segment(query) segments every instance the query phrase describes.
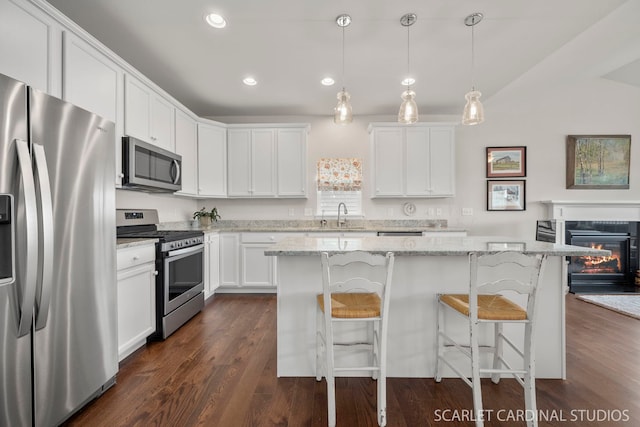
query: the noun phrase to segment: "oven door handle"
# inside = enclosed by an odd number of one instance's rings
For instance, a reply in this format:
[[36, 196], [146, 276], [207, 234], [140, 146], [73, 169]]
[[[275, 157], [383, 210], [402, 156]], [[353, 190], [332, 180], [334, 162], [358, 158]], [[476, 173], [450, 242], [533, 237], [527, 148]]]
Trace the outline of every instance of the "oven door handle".
[[192, 246], [185, 248], [167, 252], [167, 257], [170, 258], [176, 256], [178, 256], [195, 252], [204, 248], [204, 244], [197, 244], [199, 245]]

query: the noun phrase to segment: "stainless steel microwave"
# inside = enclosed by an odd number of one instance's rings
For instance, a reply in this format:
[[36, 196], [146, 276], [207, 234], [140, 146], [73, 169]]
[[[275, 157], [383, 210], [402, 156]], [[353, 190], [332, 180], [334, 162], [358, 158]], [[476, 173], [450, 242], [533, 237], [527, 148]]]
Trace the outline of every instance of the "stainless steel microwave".
[[130, 136], [126, 136], [122, 138], [123, 180], [123, 187], [149, 192], [173, 192], [181, 190], [181, 171], [182, 161], [181, 156]]

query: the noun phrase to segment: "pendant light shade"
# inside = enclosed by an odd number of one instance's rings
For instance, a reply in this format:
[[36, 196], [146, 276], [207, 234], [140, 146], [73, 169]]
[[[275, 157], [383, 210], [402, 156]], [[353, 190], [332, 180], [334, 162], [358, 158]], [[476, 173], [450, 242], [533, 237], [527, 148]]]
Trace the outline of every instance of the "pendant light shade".
[[343, 86], [341, 91], [337, 95], [338, 102], [334, 110], [334, 122], [337, 124], [349, 124], [353, 121], [352, 108], [350, 102], [350, 95], [346, 90], [344, 84], [344, 73], [345, 51], [345, 45], [344, 38], [345, 29], [351, 22], [351, 17], [345, 13], [337, 17], [336, 20], [337, 25], [342, 28], [342, 80]]
[[474, 49], [474, 26], [480, 22], [483, 18], [483, 13], [475, 13], [465, 17], [465, 25], [471, 27], [471, 33], [472, 37], [471, 44], [471, 84], [472, 90], [465, 94], [466, 102], [463, 113], [462, 124], [467, 125], [475, 125], [484, 122], [484, 114], [483, 107], [480, 100], [481, 92], [475, 90], [474, 79], [475, 54]]
[[398, 122], [408, 124], [414, 123], [418, 121], [418, 110], [417, 105], [415, 101], [415, 92], [407, 88], [402, 94], [403, 101], [400, 107], [398, 118]]
[[481, 92], [473, 90], [464, 95], [466, 99], [466, 104], [464, 108], [462, 124], [467, 125], [473, 125], [481, 123], [484, 121], [484, 114], [483, 107], [480, 101]]
[[409, 27], [415, 23], [417, 19], [417, 15], [413, 13], [409, 13], [402, 16], [400, 20], [402, 26], [407, 27], [407, 78], [404, 80], [408, 83], [406, 89], [401, 96], [403, 100], [398, 113], [398, 122], [406, 124], [416, 123], [418, 120], [418, 109], [415, 100], [416, 93], [412, 90], [411, 90], [409, 82], [411, 81], [409, 76], [410, 70], [410, 46]]
[[343, 88], [337, 95], [338, 102], [334, 110], [334, 122], [338, 124], [347, 124], [352, 122], [352, 108], [350, 102], [350, 94]]

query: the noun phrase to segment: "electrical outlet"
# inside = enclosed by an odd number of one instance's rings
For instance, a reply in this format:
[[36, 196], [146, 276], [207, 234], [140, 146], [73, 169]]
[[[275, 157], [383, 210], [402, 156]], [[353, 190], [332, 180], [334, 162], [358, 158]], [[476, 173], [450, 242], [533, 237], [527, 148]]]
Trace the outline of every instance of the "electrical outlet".
[[311, 216], [313, 215], [313, 211], [312, 208], [305, 208], [304, 211], [304, 215], [307, 216]]
[[435, 209], [433, 208], [428, 208], [427, 212], [427, 216], [429, 217], [433, 217], [435, 214]]
[[472, 216], [473, 214], [473, 208], [462, 208], [461, 212], [462, 216]]
[[442, 208], [437, 208], [436, 211], [436, 216], [441, 216], [442, 214]]
[[295, 214], [295, 209], [293, 208], [289, 208], [288, 212], [289, 216], [294, 216]]

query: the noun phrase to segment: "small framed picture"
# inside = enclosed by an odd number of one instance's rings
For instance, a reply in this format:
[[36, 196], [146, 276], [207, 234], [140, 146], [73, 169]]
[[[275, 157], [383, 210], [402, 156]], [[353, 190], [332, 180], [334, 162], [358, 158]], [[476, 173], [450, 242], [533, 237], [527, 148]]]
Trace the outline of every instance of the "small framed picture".
[[526, 177], [526, 146], [514, 146], [512, 147], [486, 147], [486, 161], [487, 159], [486, 178], [501, 178]]
[[526, 180], [487, 180], [487, 211], [524, 211], [526, 207], [525, 200]]
[[566, 189], [629, 189], [630, 151], [631, 135], [567, 135]]

